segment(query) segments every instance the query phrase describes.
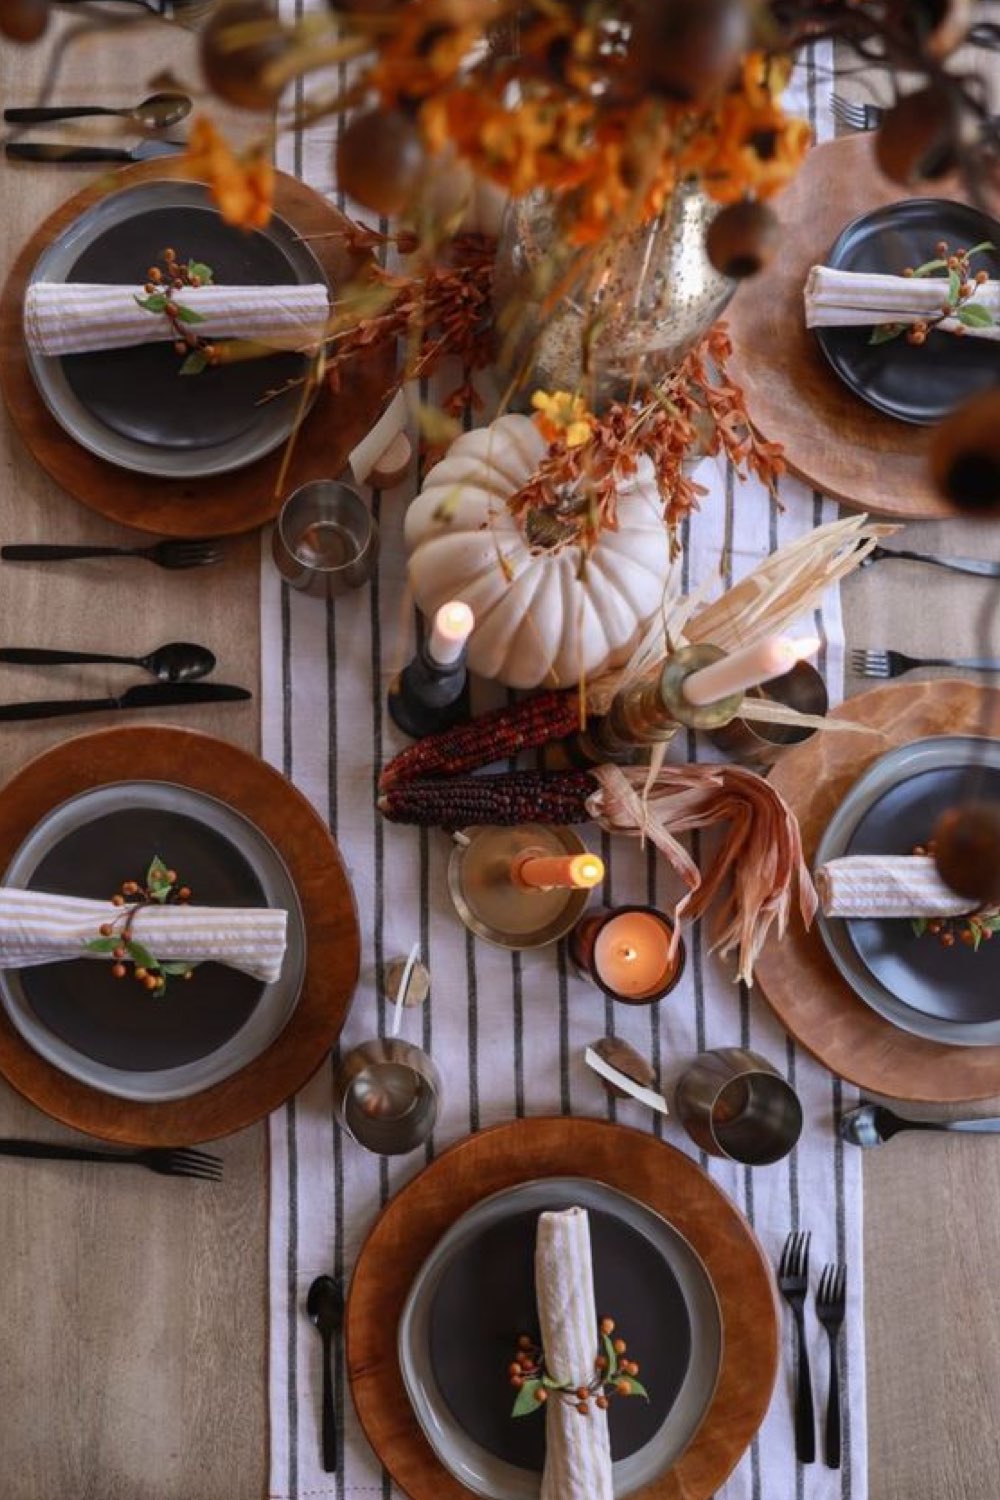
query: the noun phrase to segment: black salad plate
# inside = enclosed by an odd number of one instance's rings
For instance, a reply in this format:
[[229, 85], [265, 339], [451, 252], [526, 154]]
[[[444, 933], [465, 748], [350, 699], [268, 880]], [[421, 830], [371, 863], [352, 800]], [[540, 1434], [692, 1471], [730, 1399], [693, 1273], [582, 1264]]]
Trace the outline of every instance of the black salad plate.
[[[930, 933], [917, 937], [909, 920], [847, 920], [845, 924], [853, 946], [865, 967], [884, 987], [910, 1007], [950, 1022], [977, 1023], [1000, 1021], [1000, 940], [982, 943], [978, 952], [959, 943], [946, 949]], [[969, 771], [958, 765], [920, 772], [886, 791], [863, 815], [844, 851], [849, 855], [910, 853], [914, 846], [927, 843], [937, 819], [945, 809], [969, 798]], [[977, 794], [990, 801], [1000, 801], [1000, 770], [984, 767]]]
[[[542, 1471], [545, 1455], [545, 1421], [510, 1420], [512, 1397], [507, 1371], [518, 1331], [538, 1332], [533, 1263], [538, 1214], [525, 1211], [485, 1229], [456, 1254], [438, 1288], [430, 1313], [430, 1360], [441, 1393], [461, 1428], [487, 1451], [518, 1467]], [[649, 1442], [662, 1425], [682, 1384], [690, 1360], [691, 1330], [686, 1304], [678, 1282], [653, 1244], [617, 1217], [591, 1209], [589, 1215], [597, 1308], [614, 1316], [640, 1366], [640, 1378], [650, 1394], [650, 1402], [634, 1399], [616, 1401], [609, 1420], [613, 1460], [625, 1459]]]
[[[965, 400], [1000, 381], [1000, 343], [931, 331], [924, 346], [912, 346], [904, 336], [873, 346], [870, 327], [829, 327], [814, 330], [820, 346], [839, 378], [862, 399], [888, 415], [909, 423], [929, 425], [941, 420]], [[823, 263], [843, 271], [900, 275], [906, 267], [916, 267], [936, 257], [935, 247], [942, 239], [955, 248], [968, 248], [987, 240], [1000, 247], [1000, 223], [970, 207], [943, 199], [911, 199], [878, 209], [856, 219], [842, 231]], [[986, 269], [991, 279], [1000, 279], [1000, 248], [975, 256], [973, 270]]]
[[[210, 369], [197, 376], [179, 377], [180, 359], [170, 342], [62, 356], [67, 381], [82, 405], [107, 427], [134, 441], [164, 448], [203, 448], [235, 440], [251, 432], [259, 420], [261, 395], [303, 373], [304, 357], [293, 352]], [[68, 282], [142, 284], [150, 267], [170, 245], [181, 260], [193, 259], [209, 264], [219, 285], [293, 285], [299, 280], [286, 252], [276, 240], [256, 231], [249, 234], [225, 224], [218, 212], [206, 205], [147, 209], [97, 235], [73, 264], [66, 278]]]
[[279, 978], [269, 985], [235, 968], [212, 962], [197, 964], [189, 980], [171, 979], [162, 998], [152, 996], [131, 978], [114, 980], [108, 961], [81, 958], [0, 972], [0, 1001], [25, 1039], [63, 1071], [111, 1094], [152, 1102], [191, 1095], [241, 1069], [272, 1041], [292, 1014], [301, 987], [305, 948], [300, 905], [284, 861], [263, 834], [233, 809], [201, 793], [167, 783], [131, 782], [96, 788], [56, 807], [22, 845], [4, 878], [4, 884], [56, 894], [108, 900], [126, 879], [142, 880], [154, 856], [162, 858], [192, 890], [192, 902], [198, 906], [280, 908], [288, 912], [288, 942]]
[[[208, 368], [199, 374], [180, 376], [182, 360], [170, 342], [45, 358], [28, 347], [29, 368], [47, 408], [72, 439], [110, 463], [141, 473], [175, 479], [204, 478], [238, 469], [266, 455], [286, 439], [293, 428], [301, 392], [296, 387], [265, 401], [261, 399], [304, 371], [306, 356], [293, 352]], [[31, 281], [144, 285], [151, 267], [171, 247], [181, 261], [193, 259], [209, 265], [218, 284], [272, 286], [326, 282], [312, 249], [276, 214], [264, 230], [244, 231], [225, 224], [202, 183], [156, 179], [125, 188], [94, 203], [42, 252], [33, 270]]]
[[712, 1399], [720, 1367], [723, 1333], [717, 1299], [702, 1261], [671, 1225], [640, 1203], [596, 1180], [555, 1178], [532, 1181], [487, 1198], [456, 1222], [427, 1259], [412, 1287], [399, 1326], [399, 1356], [404, 1381], [418, 1420], [438, 1457], [466, 1487], [492, 1500], [535, 1500], [545, 1459], [545, 1415], [540, 1411], [515, 1420], [510, 1414], [515, 1395], [506, 1372], [521, 1333], [538, 1336], [533, 1253], [541, 1210], [586, 1207], [590, 1224], [596, 1316], [612, 1316], [650, 1398], [614, 1397], [608, 1415], [616, 1494], [626, 1494], [653, 1482], [676, 1462], [696, 1431]]
[[[983, 943], [977, 953], [960, 943], [946, 949], [930, 933], [918, 937], [909, 919], [833, 918], [819, 915], [818, 929], [832, 960], [859, 999], [896, 1026], [926, 1039], [952, 1046], [1000, 1046], [1000, 937]], [[941, 812], [971, 798], [1000, 799], [1000, 739], [964, 735], [933, 737], [902, 745], [876, 760], [854, 783], [824, 831], [815, 856], [815, 867], [842, 856], [872, 854], [907, 855], [918, 845], [926, 845]]]

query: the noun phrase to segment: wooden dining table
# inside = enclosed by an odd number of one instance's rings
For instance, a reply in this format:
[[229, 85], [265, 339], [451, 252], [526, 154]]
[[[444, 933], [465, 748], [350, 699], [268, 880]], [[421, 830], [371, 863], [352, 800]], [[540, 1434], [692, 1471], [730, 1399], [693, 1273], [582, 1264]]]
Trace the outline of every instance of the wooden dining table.
[[[263, 1122], [215, 1144], [225, 1166], [221, 1183], [188, 1182], [128, 1168], [0, 1160], [0, 1441], [3, 1500], [255, 1500], [267, 1493], [267, 1135]], [[871, 1500], [987, 1500], [1000, 1490], [1000, 1139], [909, 1135], [868, 1154], [864, 1166], [866, 1340]], [[5, 645], [85, 647], [137, 656], [166, 641], [194, 637], [217, 653], [220, 677], [254, 690], [251, 703], [199, 706], [156, 716], [259, 749], [259, 533], [230, 540], [217, 568], [168, 573], [140, 560], [52, 566], [0, 563], [0, 642]], [[916, 653], [1000, 653], [1000, 597], [995, 584], [903, 562], [881, 562], [848, 580], [842, 591], [848, 646], [892, 646]], [[158, 86], [153, 77], [169, 67], [181, 87], [201, 90], [194, 36], [152, 18], [89, 37], [68, 54], [58, 85], [59, 100], [131, 104]], [[143, 538], [102, 519], [59, 491], [0, 412], [0, 542], [73, 541], [129, 545]], [[0, 163], [0, 277], [40, 222], [100, 168]], [[906, 545], [918, 550], [1000, 558], [1000, 525], [955, 519], [907, 526]], [[0, 101], [31, 103], [53, 45], [75, 22], [60, 14], [39, 46], [0, 43]], [[34, 755], [97, 722], [55, 720], [0, 728], [0, 777], [5, 781]], [[0, 1081], [0, 1136], [77, 1140]], [[51, 670], [4, 667], [0, 700], [52, 696]], [[62, 669], [60, 692], [114, 690], [133, 678], [119, 668]], [[809, 1471], [797, 1473], [790, 1453], [787, 1490], [774, 1500], [809, 1494]], [[255, 118], [218, 110], [237, 137], [254, 131]], [[135, 141], [126, 123], [102, 124], [87, 135]], [[64, 127], [38, 127], [35, 137], [71, 139]], [[966, 1113], [1000, 1113], [1000, 1101], [980, 1101]], [[849, 676], [848, 692], [862, 691], [866, 683]]]

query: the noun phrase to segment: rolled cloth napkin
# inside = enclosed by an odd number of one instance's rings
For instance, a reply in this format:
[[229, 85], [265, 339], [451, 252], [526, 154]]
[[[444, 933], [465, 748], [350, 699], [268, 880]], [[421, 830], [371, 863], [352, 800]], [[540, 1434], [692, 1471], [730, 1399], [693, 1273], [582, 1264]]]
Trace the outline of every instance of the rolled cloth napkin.
[[[280, 976], [286, 941], [287, 913], [283, 910], [174, 905], [143, 906], [134, 919], [131, 935], [161, 960], [191, 962], [215, 961], [242, 971], [269, 984]], [[111, 923], [119, 932], [124, 909], [107, 901], [58, 895], [0, 886], [0, 968], [22, 968], [83, 957], [107, 959], [112, 955], [89, 952], [84, 945], [98, 937], [101, 925]]]
[[[588, 1215], [585, 1209], [575, 1207], [561, 1212], [543, 1212], [538, 1219], [535, 1254], [536, 1299], [546, 1368], [553, 1380], [586, 1386], [592, 1381], [599, 1347]], [[541, 1500], [613, 1500], [612, 1467], [607, 1412], [590, 1401], [587, 1415], [578, 1412], [574, 1403], [552, 1393], [546, 1405], [546, 1455], [541, 1487]]]
[[[30, 349], [44, 356], [57, 356], [168, 341], [173, 342], [176, 336], [168, 316], [143, 309], [135, 299], [147, 296], [142, 286], [37, 282], [27, 288], [24, 310], [25, 336]], [[173, 296], [176, 303], [197, 313], [205, 320], [188, 326], [201, 337], [207, 339], [239, 337], [284, 349], [300, 349], [316, 344], [323, 334], [329, 311], [329, 292], [325, 284], [304, 285], [186, 287]]]
[[823, 914], [828, 917], [851, 918], [891, 918], [948, 917], [969, 914], [980, 904], [954, 893], [939, 877], [933, 857], [927, 856], [864, 855], [843, 857], [829, 861], [815, 871], [814, 880]]
[[[813, 266], [809, 272], [804, 291], [806, 326], [873, 326], [890, 322], [908, 324], [932, 318], [940, 312], [949, 283], [942, 277], [913, 277], [847, 272], [823, 266]], [[982, 306], [995, 321], [990, 325], [968, 327], [955, 318], [943, 318], [936, 326], [950, 332], [961, 325], [969, 337], [1000, 339], [1000, 282], [988, 281], [978, 286], [965, 305]]]

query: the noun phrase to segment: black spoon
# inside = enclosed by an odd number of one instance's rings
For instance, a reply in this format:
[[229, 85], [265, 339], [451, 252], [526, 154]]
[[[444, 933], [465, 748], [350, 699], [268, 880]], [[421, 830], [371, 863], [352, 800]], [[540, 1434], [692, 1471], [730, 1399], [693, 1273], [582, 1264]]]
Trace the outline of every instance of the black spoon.
[[332, 1340], [342, 1327], [344, 1306], [342, 1290], [339, 1282], [327, 1275], [319, 1275], [310, 1286], [307, 1298], [307, 1313], [320, 1333], [323, 1343], [322, 1451], [324, 1472], [337, 1472], [337, 1448], [336, 1425], [333, 1400], [332, 1365]]
[[191, 681], [205, 676], [213, 670], [216, 664], [216, 657], [209, 649], [193, 643], [176, 642], [165, 645], [140, 658], [100, 653], [89, 653], [38, 648], [0, 648], [0, 663], [30, 665], [97, 663], [114, 663], [135, 665], [143, 668], [161, 681], [170, 682]]
[[162, 92], [153, 94], [134, 106], [123, 108], [114, 108], [90, 105], [86, 106], [56, 106], [7, 108], [2, 116], [9, 123], [36, 123], [96, 116], [115, 116], [131, 120], [143, 128], [162, 129], [176, 124], [190, 113], [192, 106], [191, 98], [179, 92]]

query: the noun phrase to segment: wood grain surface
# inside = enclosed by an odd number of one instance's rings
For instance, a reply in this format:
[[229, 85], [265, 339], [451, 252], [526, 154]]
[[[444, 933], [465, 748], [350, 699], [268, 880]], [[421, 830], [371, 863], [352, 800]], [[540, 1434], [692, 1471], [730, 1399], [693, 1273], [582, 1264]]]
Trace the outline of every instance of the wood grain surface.
[[85, 790], [129, 780], [166, 781], [207, 793], [244, 814], [270, 839], [285, 861], [299, 895], [307, 935], [305, 976], [301, 996], [289, 1022], [270, 1046], [240, 1072], [191, 1097], [149, 1105], [112, 1096], [64, 1074], [28, 1046], [3, 1012], [0, 1016], [0, 1073], [39, 1108], [67, 1125], [110, 1140], [141, 1146], [190, 1144], [233, 1133], [270, 1113], [307, 1082], [335, 1043], [347, 1014], [360, 967], [360, 936], [354, 896], [335, 845], [322, 819], [292, 784], [258, 758], [222, 741], [171, 726], [120, 727], [77, 737], [40, 755], [0, 790], [0, 869], [6, 868], [25, 836], [56, 806]]
[[[395, 352], [390, 344], [347, 361], [336, 396], [325, 381], [299, 431], [281, 484], [286, 443], [256, 463], [209, 479], [150, 479], [109, 463], [81, 447], [55, 421], [34, 384], [27, 358], [22, 319], [24, 291], [40, 252], [99, 199], [136, 184], [184, 176], [176, 159], [161, 158], [108, 175], [71, 196], [40, 224], [18, 254], [0, 294], [0, 388], [16, 429], [38, 463], [62, 488], [102, 516], [142, 530], [170, 536], [225, 536], [251, 530], [274, 518], [287, 495], [306, 482], [340, 475], [352, 450], [374, 424], [394, 389]], [[349, 223], [328, 200], [291, 176], [278, 173], [274, 203], [279, 214], [309, 243], [335, 291], [358, 276], [371, 257], [350, 251], [339, 234]]]
[[[835, 968], [816, 926], [807, 932], [796, 922], [780, 941], [771, 937], [755, 970], [763, 993], [789, 1032], [833, 1072], [867, 1090], [910, 1101], [953, 1103], [984, 1098], [1000, 1092], [1000, 1047], [951, 1047], [903, 1032], [862, 1002]], [[871, 690], [835, 710], [834, 717], [864, 724], [872, 733], [819, 734], [787, 754], [769, 778], [799, 818], [806, 861], [810, 864], [823, 830], [851, 786], [874, 761], [897, 746], [936, 735], [974, 733], [990, 734], [1000, 730], [1000, 692], [961, 681], [937, 681], [918, 683], [897, 683]]]
[[904, 519], [953, 515], [931, 485], [925, 458], [930, 431], [883, 415], [854, 394], [837, 378], [804, 320], [803, 291], [809, 268], [822, 261], [841, 230], [860, 214], [904, 198], [941, 196], [963, 200], [965, 195], [954, 181], [922, 185], [910, 193], [885, 179], [873, 163], [871, 134], [856, 134], [816, 147], [791, 185], [774, 203], [781, 225], [781, 247], [770, 267], [739, 291], [726, 314], [734, 345], [730, 371], [744, 390], [754, 423], [765, 437], [783, 444], [790, 468], [815, 487], [853, 507]]
[[780, 1326], [773, 1276], [758, 1240], [732, 1203], [690, 1158], [644, 1132], [592, 1119], [535, 1118], [512, 1121], [480, 1132], [446, 1151], [389, 1201], [364, 1244], [352, 1280], [346, 1320], [347, 1364], [355, 1406], [372, 1447], [410, 1500], [460, 1500], [469, 1493], [437, 1460], [417, 1424], [402, 1382], [396, 1344], [397, 1323], [414, 1276], [441, 1235], [467, 1210], [491, 1193], [538, 1178], [586, 1173], [632, 1196], [667, 1218], [700, 1254], [718, 1294], [724, 1329], [723, 1354], [718, 1386], [701, 1427], [677, 1464], [657, 1481], [634, 1493], [634, 1500], [707, 1500], [735, 1466], [767, 1411], [776, 1377]]

